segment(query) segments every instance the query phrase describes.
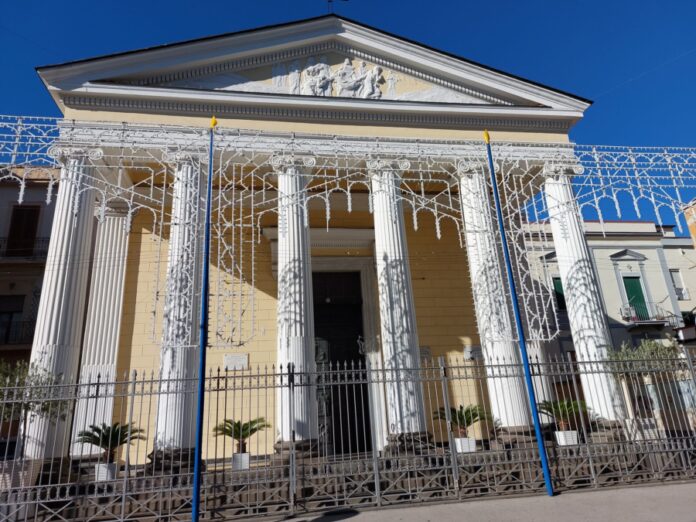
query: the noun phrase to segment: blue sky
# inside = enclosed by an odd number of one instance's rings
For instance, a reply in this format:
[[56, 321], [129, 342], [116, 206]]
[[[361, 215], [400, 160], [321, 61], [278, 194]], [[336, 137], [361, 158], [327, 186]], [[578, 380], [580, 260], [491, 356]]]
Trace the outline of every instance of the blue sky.
[[[348, 17], [462, 56], [596, 101], [570, 135], [578, 143], [646, 145], [696, 145], [696, 106], [692, 99], [696, 90], [696, 2], [689, 0], [575, 0], [506, 0], [502, 1], [384, 0], [335, 0], [336, 11]], [[325, 0], [246, 0], [188, 0], [72, 0], [68, 2], [25, 0], [4, 3], [0, 26], [0, 72], [0, 113], [57, 116], [58, 111], [33, 70], [38, 66], [321, 15], [328, 11]]]

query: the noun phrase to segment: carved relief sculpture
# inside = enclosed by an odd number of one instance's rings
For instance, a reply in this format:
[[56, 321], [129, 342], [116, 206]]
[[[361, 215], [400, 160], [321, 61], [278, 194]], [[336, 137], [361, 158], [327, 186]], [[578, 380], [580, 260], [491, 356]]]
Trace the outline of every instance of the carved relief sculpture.
[[354, 96], [360, 86], [355, 79], [355, 72], [350, 59], [346, 58], [342, 66], [337, 73], [336, 82], [338, 87], [337, 96]]
[[386, 78], [387, 92], [387, 96], [390, 98], [396, 98], [396, 88], [397, 78], [393, 71], [389, 71]]
[[286, 67], [284, 63], [274, 64], [272, 68], [272, 73], [273, 77], [272, 79], [273, 85], [277, 88], [281, 89], [285, 87], [286, 73]]
[[367, 71], [363, 77], [361, 89], [358, 93], [358, 97], [365, 99], [379, 99], [382, 94], [378, 84], [385, 82], [382, 75], [382, 67], [376, 66], [368, 72]]
[[380, 98], [382, 94], [378, 86], [384, 82], [382, 74], [382, 67], [376, 66], [368, 72], [365, 61], [361, 63], [357, 71], [352, 66], [350, 59], [346, 58], [341, 68], [336, 74], [335, 79], [338, 87], [337, 96], [342, 96], [355, 97], [367, 99], [376, 99]]
[[[248, 75], [244, 71], [236, 72], [226, 72], [211, 76], [198, 78], [190, 78], [164, 83], [163, 86], [184, 87], [267, 94], [283, 94], [328, 97], [335, 96], [348, 98], [371, 99], [383, 99], [403, 101], [462, 103], [489, 103], [487, 101], [445, 86], [414, 79], [404, 74], [398, 74], [393, 70], [362, 60], [358, 61], [349, 57], [311, 56], [307, 58], [299, 58], [288, 61], [270, 64], [266, 71], [260, 68], [250, 70]], [[401, 91], [397, 95], [397, 86], [405, 82]]]
[[299, 61], [295, 60], [291, 64], [289, 68], [288, 78], [289, 94], [300, 94], [300, 78], [301, 74], [300, 69], [300, 65]]
[[333, 77], [332, 79], [330, 68], [326, 62], [326, 57], [322, 57], [318, 63], [314, 63], [314, 58], [310, 57], [308, 60], [308, 64], [304, 72], [304, 78], [302, 84], [301, 94], [305, 95], [322, 96], [330, 96], [332, 92]]

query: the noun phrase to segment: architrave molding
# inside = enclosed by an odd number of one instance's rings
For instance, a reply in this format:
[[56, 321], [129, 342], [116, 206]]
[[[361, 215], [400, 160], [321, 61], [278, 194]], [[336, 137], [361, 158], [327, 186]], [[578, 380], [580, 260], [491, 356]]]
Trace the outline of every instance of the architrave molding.
[[[342, 229], [332, 228], [328, 230], [321, 228], [310, 228], [310, 244], [311, 248], [343, 248], [372, 249], [374, 242], [374, 229]], [[277, 278], [277, 271], [278, 253], [277, 249], [278, 229], [275, 227], [264, 227], [262, 233], [265, 238], [270, 242], [273, 274]]]

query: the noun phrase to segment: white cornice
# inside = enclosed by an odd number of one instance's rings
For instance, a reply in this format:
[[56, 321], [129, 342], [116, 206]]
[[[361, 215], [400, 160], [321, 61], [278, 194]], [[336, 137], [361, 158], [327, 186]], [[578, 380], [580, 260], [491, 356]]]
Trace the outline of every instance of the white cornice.
[[386, 125], [393, 124], [476, 128], [487, 125], [499, 129], [567, 131], [572, 123], [583, 116], [581, 112], [540, 107], [518, 107], [487, 105], [464, 105], [353, 99], [282, 95], [273, 95], [223, 91], [204, 91], [185, 89], [144, 87], [129, 85], [99, 84], [87, 84], [64, 96], [65, 106], [87, 109], [160, 113], [213, 114], [253, 118], [276, 118], [284, 120], [317, 120], [343, 122], [367, 122]]
[[154, 71], [163, 72], [176, 69], [189, 64], [202, 64], [233, 58], [240, 58], [257, 53], [261, 50], [267, 51], [278, 50], [288, 47], [291, 41], [296, 45], [307, 45], [336, 34], [336, 19], [311, 20], [301, 25], [290, 25], [240, 33], [221, 37], [143, 50], [55, 66], [40, 68], [38, 73], [46, 82], [53, 83], [64, 81], [68, 79], [82, 83], [102, 78], [148, 75]]
[[512, 77], [447, 55], [412, 43], [397, 39], [380, 32], [344, 21], [343, 25], [346, 30], [340, 37], [356, 45], [368, 48], [375, 52], [380, 52], [416, 67], [434, 71], [441, 75], [449, 75], [454, 80], [474, 82], [488, 91], [498, 92], [502, 96], [513, 96], [536, 103], [553, 107], [573, 108], [582, 112], [590, 105], [588, 103], [523, 80]]

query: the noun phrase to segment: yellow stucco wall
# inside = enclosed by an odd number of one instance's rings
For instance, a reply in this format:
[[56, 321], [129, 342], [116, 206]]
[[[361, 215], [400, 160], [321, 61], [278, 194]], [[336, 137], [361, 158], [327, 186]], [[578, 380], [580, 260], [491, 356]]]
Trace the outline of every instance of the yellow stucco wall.
[[[430, 214], [420, 214], [417, 231], [412, 225], [410, 213], [406, 213], [407, 235], [417, 319], [421, 346], [429, 346], [433, 357], [462, 354], [463, 346], [478, 344], [471, 291], [465, 252], [460, 246], [457, 229], [451, 221], [443, 221], [441, 225], [441, 239], [436, 238], [434, 219]], [[120, 343], [119, 373], [135, 370], [142, 371], [158, 370], [162, 315], [161, 311], [166, 275], [168, 237], [159, 238], [145, 214], [139, 214], [134, 221], [130, 236]], [[210, 368], [222, 367], [222, 355], [234, 351], [250, 354], [250, 366], [275, 363], [275, 324], [277, 284], [272, 272], [270, 242], [263, 236], [255, 248], [255, 335], [248, 345], [230, 350], [213, 351], [208, 359]], [[372, 228], [372, 215], [366, 212], [334, 211], [330, 224], [338, 228]], [[371, 250], [365, 249], [314, 248], [313, 256], [372, 256]], [[225, 274], [213, 261], [211, 268], [212, 292], [220, 278], [237, 282], [235, 278]], [[325, 226], [325, 213], [313, 210], [310, 217], [310, 226], [314, 228]], [[266, 226], [277, 226], [273, 220], [266, 220]], [[217, 310], [213, 310], [211, 317], [214, 323]], [[159, 305], [154, 304], [159, 290]]]
[[[420, 345], [429, 348], [433, 357], [462, 358], [464, 345], [478, 345], [472, 297], [465, 252], [460, 246], [457, 229], [453, 223], [445, 221], [441, 225], [441, 239], [436, 238], [434, 218], [428, 213], [419, 215], [418, 230], [413, 229], [411, 215], [406, 212], [406, 227]], [[142, 379], [158, 373], [162, 318], [161, 310], [165, 285], [168, 241], [167, 234], [161, 239], [153, 229], [146, 214], [141, 212], [134, 221], [130, 236], [119, 353], [118, 375], [132, 374], [134, 369]], [[255, 248], [255, 287], [245, 287], [255, 295], [254, 325], [249, 310], [244, 319], [245, 332], [255, 331], [254, 337], [244, 346], [211, 349], [208, 353], [208, 369], [214, 372], [223, 366], [223, 358], [226, 353], [248, 354], [251, 373], [271, 367], [276, 361], [276, 301], [277, 283], [273, 275], [270, 242], [263, 236]], [[226, 417], [250, 419], [264, 415], [273, 425], [275, 401], [273, 392], [249, 390], [250, 385], [263, 384], [254, 378], [246, 377], [246, 385], [234, 384], [231, 378], [224, 383], [230, 390], [226, 393], [209, 395], [211, 423]], [[158, 385], [156, 380], [145, 384], [146, 395], [137, 400], [133, 418], [151, 437], [155, 430], [156, 392]], [[341, 228], [372, 228], [372, 216], [368, 212], [333, 210], [330, 225]], [[453, 383], [450, 393], [454, 405], [475, 403], [482, 399], [475, 383]], [[371, 249], [351, 249], [323, 248], [313, 250], [313, 256], [372, 256]], [[249, 448], [252, 453], [272, 451], [275, 428], [251, 439]], [[426, 388], [427, 420], [431, 423], [432, 411], [443, 404], [441, 394], [437, 384]], [[211, 436], [208, 441], [209, 452], [231, 454], [231, 441], [216, 440]], [[220, 277], [231, 283], [235, 280], [211, 263], [211, 281], [213, 293]], [[318, 228], [326, 225], [324, 211], [317, 210], [310, 213], [310, 226]], [[145, 454], [151, 450], [147, 443], [131, 448], [133, 461], [143, 462]], [[214, 298], [211, 318], [214, 329], [219, 301]], [[116, 417], [130, 415], [129, 409], [116, 407]], [[442, 432], [440, 423], [432, 423], [430, 431]], [[276, 226], [274, 218], [270, 217], [263, 222], [267, 226]], [[240, 389], [233, 393], [230, 388], [238, 385]], [[159, 290], [159, 305], [154, 304]]]

